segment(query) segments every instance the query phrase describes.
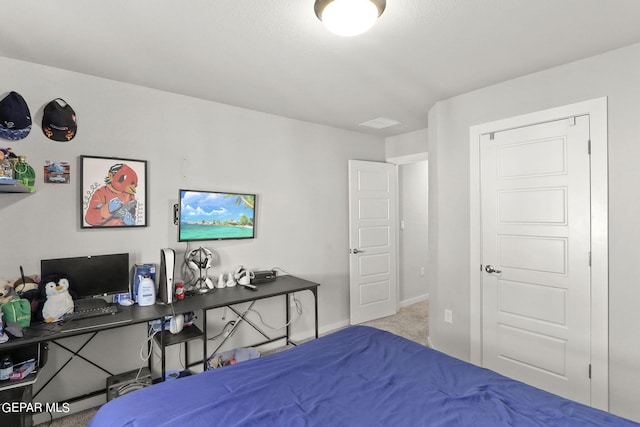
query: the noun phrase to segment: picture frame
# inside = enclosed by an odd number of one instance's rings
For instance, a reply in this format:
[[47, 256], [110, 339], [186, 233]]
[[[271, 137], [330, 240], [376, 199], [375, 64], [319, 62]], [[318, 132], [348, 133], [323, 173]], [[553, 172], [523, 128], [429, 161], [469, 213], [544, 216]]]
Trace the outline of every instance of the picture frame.
[[147, 212], [147, 161], [113, 157], [105, 157], [82, 155], [80, 161], [81, 213], [81, 228], [119, 228], [146, 227], [148, 223]]

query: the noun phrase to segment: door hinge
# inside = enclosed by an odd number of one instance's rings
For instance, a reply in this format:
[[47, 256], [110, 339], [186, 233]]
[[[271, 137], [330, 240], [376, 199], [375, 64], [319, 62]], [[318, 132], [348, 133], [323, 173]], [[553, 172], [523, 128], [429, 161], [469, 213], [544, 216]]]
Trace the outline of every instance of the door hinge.
[[588, 369], [588, 378], [591, 379], [592, 377], [592, 368], [591, 364], [589, 364]]
[[591, 268], [592, 264], [592, 252], [589, 252], [588, 255], [588, 264]]
[[496, 139], [495, 138], [495, 133], [490, 133], [489, 135], [489, 139], [492, 140]]
[[574, 115], [572, 118], [571, 116], [568, 120], [569, 123], [567, 124], [570, 126], [575, 126], [576, 124], [576, 118]]
[[588, 143], [588, 155], [591, 155], [591, 141], [589, 138]]

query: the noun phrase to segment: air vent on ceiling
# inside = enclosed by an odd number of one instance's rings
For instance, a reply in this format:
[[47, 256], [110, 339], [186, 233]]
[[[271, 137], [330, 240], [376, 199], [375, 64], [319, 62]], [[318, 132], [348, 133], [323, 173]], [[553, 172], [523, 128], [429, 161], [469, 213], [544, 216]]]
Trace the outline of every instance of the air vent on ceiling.
[[375, 119], [361, 123], [359, 125], [376, 129], [381, 129], [389, 127], [395, 125], [402, 123], [396, 120], [384, 117], [380, 117]]

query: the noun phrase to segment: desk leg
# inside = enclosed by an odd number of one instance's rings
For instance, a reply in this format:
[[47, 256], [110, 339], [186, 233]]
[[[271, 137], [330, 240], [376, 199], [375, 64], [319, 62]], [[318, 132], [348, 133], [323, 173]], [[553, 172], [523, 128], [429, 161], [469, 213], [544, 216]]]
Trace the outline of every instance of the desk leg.
[[317, 287], [312, 289], [312, 292], [314, 296], [315, 308], [315, 336], [316, 340], [319, 336], [318, 331], [318, 304]]
[[288, 293], [286, 294], [285, 295], [285, 310], [286, 316], [285, 320], [286, 326], [286, 345], [290, 345], [290, 315], [289, 300], [290, 298]]
[[151, 373], [153, 372], [152, 368], [152, 364], [153, 360], [152, 361], [153, 345], [154, 345], [152, 335], [153, 333], [150, 326], [148, 322], [147, 323], [147, 366], [149, 370], [150, 374]]
[[185, 369], [187, 369], [188, 370], [190, 365], [189, 362], [189, 341], [185, 341], [184, 343], [185, 353]]
[[161, 357], [161, 381], [164, 382], [166, 377], [165, 371], [166, 367], [165, 356], [165, 351], [164, 338], [165, 326], [164, 317], [163, 317], [160, 323], [161, 323], [160, 337]]
[[202, 324], [203, 338], [203, 371], [207, 371], [207, 361], [208, 357], [207, 346], [208, 341], [207, 334], [207, 310], [203, 308], [202, 312], [202, 316], [203, 320]]
[[[286, 336], [287, 344], [296, 344], [290, 341], [291, 334], [290, 323], [291, 312], [290, 307], [290, 294], [286, 293], [285, 296], [286, 300], [285, 301], [286, 325]], [[314, 307], [315, 329], [315, 336], [316, 340], [319, 336], [318, 302], [317, 288], [309, 289], [313, 293], [314, 299]]]

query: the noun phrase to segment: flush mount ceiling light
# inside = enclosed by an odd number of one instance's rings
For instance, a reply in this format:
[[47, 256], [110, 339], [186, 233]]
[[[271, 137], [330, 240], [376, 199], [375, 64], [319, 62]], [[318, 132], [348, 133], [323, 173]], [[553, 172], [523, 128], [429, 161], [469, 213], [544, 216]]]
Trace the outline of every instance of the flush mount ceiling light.
[[315, 13], [329, 31], [344, 37], [354, 36], [365, 32], [372, 27], [377, 19], [384, 11], [386, 4], [386, 0], [316, 0], [314, 7]]

